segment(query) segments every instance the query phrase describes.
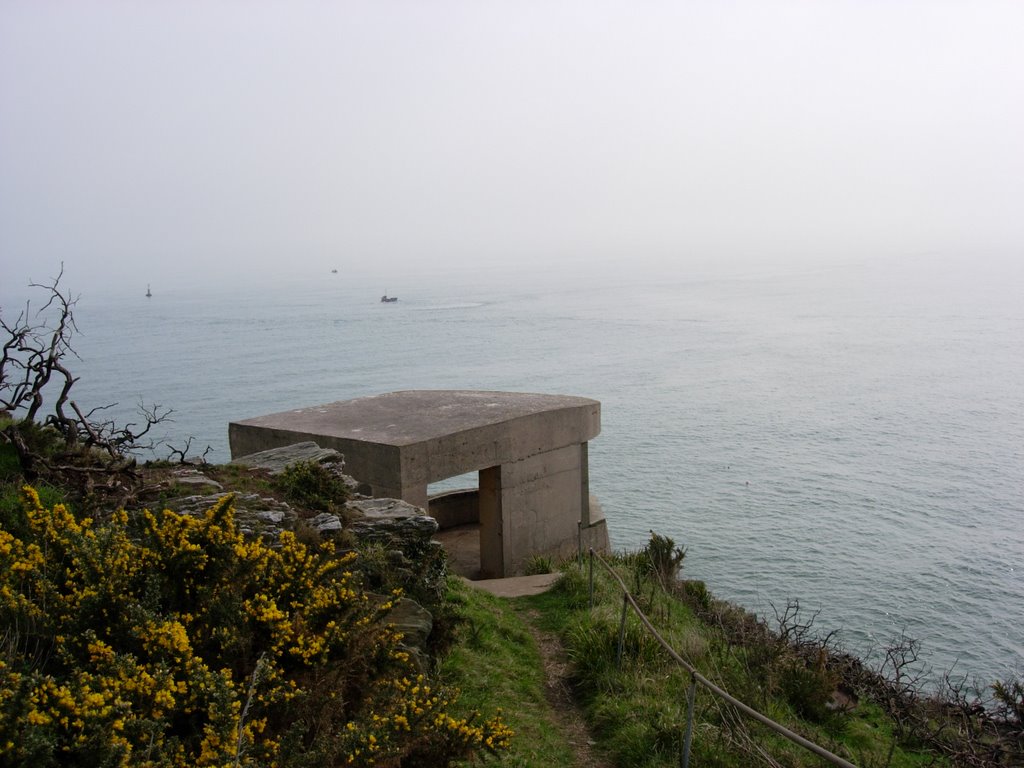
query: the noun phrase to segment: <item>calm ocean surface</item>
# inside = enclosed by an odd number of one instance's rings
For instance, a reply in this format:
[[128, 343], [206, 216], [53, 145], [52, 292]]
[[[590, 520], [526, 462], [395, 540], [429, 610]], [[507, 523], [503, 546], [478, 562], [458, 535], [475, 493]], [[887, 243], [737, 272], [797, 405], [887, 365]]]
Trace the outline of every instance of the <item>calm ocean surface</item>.
[[[604, 508], [616, 548], [641, 548], [651, 528], [689, 547], [683, 574], [705, 580], [715, 593], [766, 614], [792, 597], [816, 611], [821, 630], [840, 629], [845, 647], [862, 654], [904, 630], [921, 641], [929, 665], [988, 681], [1024, 668], [1024, 270], [965, 261], [936, 268], [921, 260], [900, 265], [864, 264], [698, 278], [558, 277], [447, 275], [374, 286], [336, 274], [301, 275], [269, 285], [153, 287], [155, 296], [84, 294], [79, 302], [75, 398], [85, 405], [119, 402], [110, 413], [123, 421], [141, 398], [173, 407], [175, 421], [164, 430], [171, 446], [212, 447], [211, 461], [227, 460], [228, 421], [393, 390], [427, 388], [491, 389], [583, 395], [602, 401], [603, 432], [591, 445], [591, 483]], [[396, 305], [379, 304], [384, 287], [401, 298]]]

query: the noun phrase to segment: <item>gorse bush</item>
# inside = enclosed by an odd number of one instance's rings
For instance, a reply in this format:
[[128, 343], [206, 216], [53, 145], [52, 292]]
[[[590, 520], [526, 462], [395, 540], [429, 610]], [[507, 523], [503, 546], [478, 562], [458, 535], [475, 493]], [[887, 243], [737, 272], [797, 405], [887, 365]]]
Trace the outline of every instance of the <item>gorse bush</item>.
[[321, 512], [336, 512], [342, 507], [350, 494], [349, 489], [342, 479], [322, 464], [312, 461], [300, 461], [288, 465], [280, 476], [273, 481], [290, 500]]
[[130, 516], [122, 511], [103, 524], [75, 518], [65, 506], [44, 507], [34, 489], [24, 488], [28, 533], [20, 537], [0, 529], [0, 761], [0, 765], [165, 766], [447, 765], [452, 759], [506, 746], [510, 732], [498, 718], [454, 718], [448, 712], [454, 692], [435, 688], [414, 670], [386, 616], [401, 594], [373, 595], [360, 585], [353, 553], [337, 555], [329, 542], [312, 551], [286, 532], [276, 547], [244, 539], [235, 527], [230, 496], [197, 519], [167, 511]]

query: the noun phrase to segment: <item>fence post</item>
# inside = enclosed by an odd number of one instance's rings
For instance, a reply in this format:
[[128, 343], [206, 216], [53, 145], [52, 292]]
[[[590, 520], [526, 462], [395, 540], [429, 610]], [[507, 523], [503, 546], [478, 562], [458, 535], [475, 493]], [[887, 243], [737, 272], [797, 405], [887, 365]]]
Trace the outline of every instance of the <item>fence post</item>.
[[594, 606], [594, 551], [591, 547], [589, 550], [589, 608], [592, 610]]
[[692, 737], [695, 693], [697, 682], [695, 675], [691, 675], [691, 684], [688, 691], [687, 700], [687, 723], [684, 740], [683, 750], [681, 758], [681, 764], [682, 768], [688, 768]]
[[617, 670], [621, 670], [621, 665], [623, 653], [625, 626], [627, 616], [628, 600], [628, 594], [623, 591], [623, 602], [619, 633], [616, 664]]
[[578, 544], [577, 548], [578, 552], [578, 565], [582, 570], [583, 560], [582, 531], [582, 520], [578, 520], [577, 542]]
[[624, 653], [625, 629], [628, 608], [631, 603], [637, 614], [637, 620], [641, 627], [649, 631], [674, 660], [690, 672], [692, 681], [687, 694], [688, 705], [687, 722], [680, 763], [685, 768], [689, 768], [689, 761], [692, 744], [696, 686], [698, 682], [708, 689], [709, 693], [729, 703], [742, 713], [761, 723], [778, 734], [840, 768], [857, 768], [854, 764], [786, 728], [732, 696], [726, 691], [700, 675], [693, 666], [679, 655], [661, 636], [634, 600], [622, 579], [608, 563], [590, 547], [590, 601], [593, 608], [593, 560], [597, 559], [622, 591], [623, 605], [617, 647], [616, 669], [620, 672]]

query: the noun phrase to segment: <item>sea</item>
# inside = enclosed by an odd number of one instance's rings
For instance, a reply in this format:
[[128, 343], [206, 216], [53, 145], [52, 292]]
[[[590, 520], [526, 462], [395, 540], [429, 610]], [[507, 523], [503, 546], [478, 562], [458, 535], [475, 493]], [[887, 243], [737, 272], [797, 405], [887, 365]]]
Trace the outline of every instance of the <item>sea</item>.
[[[113, 404], [102, 417], [136, 422], [139, 403], [173, 409], [172, 420], [156, 426], [157, 458], [185, 448], [216, 462], [228, 460], [228, 422], [301, 407], [404, 389], [471, 389], [572, 394], [600, 400], [603, 432], [590, 444], [590, 489], [600, 499], [615, 549], [642, 549], [653, 530], [687, 549], [682, 576], [705, 581], [711, 591], [770, 619], [794, 599], [822, 634], [836, 630], [842, 647], [870, 660], [901, 634], [919, 640], [922, 661], [936, 678], [947, 670], [983, 686], [1024, 670], [1024, 261], [922, 256], [735, 268], [598, 269], [582, 264], [546, 269], [462, 269], [391, 276], [387, 287], [341, 269], [298, 270], [284, 277], [155, 285], [127, 292], [101, 288], [82, 294], [75, 309], [74, 399], [85, 407]], [[18, 307], [7, 284], [4, 318]], [[432, 488], [474, 485], [471, 475]], [[400, 301], [380, 303], [384, 290]]]

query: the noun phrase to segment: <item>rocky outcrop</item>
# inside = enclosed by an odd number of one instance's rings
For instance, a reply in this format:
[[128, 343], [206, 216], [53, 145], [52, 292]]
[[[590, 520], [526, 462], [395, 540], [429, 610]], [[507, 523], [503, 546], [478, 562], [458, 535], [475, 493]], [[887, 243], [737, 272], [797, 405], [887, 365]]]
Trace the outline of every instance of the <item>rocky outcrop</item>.
[[[406, 596], [398, 600], [384, 621], [403, 634], [402, 646], [422, 671], [429, 669], [428, 640], [433, 628], [433, 616], [422, 604], [432, 605], [443, 593], [447, 572], [446, 561], [439, 543], [432, 540], [439, 523], [420, 508], [399, 499], [351, 498], [337, 514], [325, 512], [302, 519], [287, 502], [253, 493], [234, 493], [235, 520], [240, 532], [274, 544], [284, 530], [295, 530], [297, 526], [314, 531], [322, 538], [335, 538], [347, 530], [358, 543], [377, 545], [385, 581], [376, 587], [399, 588]], [[315, 442], [307, 442], [237, 458], [231, 464], [265, 471], [277, 476], [295, 462], [316, 462], [342, 478], [352, 491], [358, 486], [355, 480], [342, 474], [343, 458], [338, 451], [320, 448]], [[179, 513], [200, 517], [231, 491], [193, 467], [184, 467], [172, 473], [171, 484], [193, 487], [204, 492], [167, 501], [165, 506]], [[345, 547], [353, 545], [347, 538]]]
[[339, 516], [331, 513], [321, 513], [305, 521], [307, 524], [315, 530], [323, 537], [331, 536], [343, 530], [343, 522]]
[[229, 464], [266, 469], [272, 474], [281, 474], [288, 465], [302, 461], [326, 464], [336, 464], [344, 466], [344, 458], [342, 454], [334, 449], [322, 448], [313, 441], [308, 441], [286, 446], [267, 450], [233, 459]]
[[374, 545], [383, 549], [391, 579], [408, 594], [418, 595], [432, 605], [444, 592], [447, 574], [447, 561], [440, 543], [432, 539], [439, 526], [434, 519], [424, 514], [421, 509], [401, 500], [391, 499], [367, 499], [349, 503], [346, 512], [353, 521], [347, 529], [359, 543]]
[[346, 508], [352, 512], [355, 519], [351, 526], [352, 533], [362, 541], [386, 543], [396, 540], [428, 541], [438, 529], [437, 520], [424, 514], [423, 510], [404, 501], [395, 499], [366, 499], [349, 502]]
[[425, 609], [412, 599], [402, 598], [394, 606], [386, 618], [387, 623], [393, 625], [396, 630], [402, 633], [401, 647], [409, 653], [411, 658], [420, 670], [426, 672], [429, 668], [429, 658], [426, 652], [427, 639], [433, 627], [433, 618], [430, 612]]
[[[321, 513], [305, 520], [305, 524], [323, 537], [334, 537], [345, 529], [345, 518], [354, 520], [349, 528], [356, 539], [362, 542], [379, 544], [398, 552], [421, 551], [428, 547], [438, 525], [435, 519], [425, 514], [423, 510], [401, 500], [357, 497], [346, 503], [344, 514]], [[236, 493], [235, 498], [235, 517], [240, 530], [247, 535], [258, 535], [267, 540], [276, 539], [283, 530], [294, 530], [299, 517], [288, 503], [252, 493]], [[337, 450], [320, 448], [315, 442], [309, 441], [245, 456], [232, 461], [232, 465], [264, 470], [277, 475], [296, 462], [316, 462], [343, 478], [350, 489], [357, 488], [357, 480], [343, 474], [343, 456]], [[167, 507], [180, 513], [199, 516], [221, 499], [224, 493], [208, 493], [175, 499], [168, 502]], [[171, 479], [174, 484], [224, 491], [220, 483], [209, 478], [192, 466], [174, 471]]]
[[359, 483], [353, 478], [344, 474], [344, 456], [336, 450], [329, 448], [322, 448], [312, 440], [275, 448], [240, 457], [231, 461], [229, 465], [242, 466], [267, 470], [271, 475], [282, 474], [289, 465], [301, 462], [319, 463], [343, 480], [353, 494], [358, 491]]
[[[269, 542], [276, 541], [283, 530], [293, 530], [298, 517], [291, 506], [285, 502], [251, 493], [238, 493], [234, 495], [235, 519], [239, 531], [248, 536], [258, 536]], [[163, 506], [178, 513], [200, 517], [224, 497], [224, 493], [204, 495], [196, 495], [170, 500]]]
[[223, 490], [222, 484], [208, 477], [197, 469], [190, 466], [186, 466], [175, 470], [171, 474], [170, 480], [173, 484], [191, 486], [199, 488], [204, 487], [213, 488], [217, 490]]

